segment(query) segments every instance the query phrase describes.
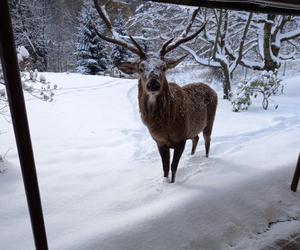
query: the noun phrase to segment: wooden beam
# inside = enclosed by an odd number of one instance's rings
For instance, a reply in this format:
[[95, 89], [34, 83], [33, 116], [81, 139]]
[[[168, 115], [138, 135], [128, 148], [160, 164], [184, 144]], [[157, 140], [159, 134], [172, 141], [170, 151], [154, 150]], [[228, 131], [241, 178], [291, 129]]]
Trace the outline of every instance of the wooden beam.
[[300, 153], [299, 156], [298, 161], [297, 163], [293, 178], [291, 186], [291, 190], [295, 192], [297, 191], [297, 189], [300, 177]]
[[41, 250], [48, 250], [47, 240], [42, 209], [36, 171], [28, 123], [24, 99], [17, 59], [11, 22], [7, 0], [0, 0], [0, 53], [5, 83], [15, 135], [19, 156], [25, 190], [34, 238], [36, 249]]
[[237, 0], [231, 0], [227, 1], [223, 0], [218, 0], [214, 1], [210, 0], [151, 0], [154, 2], [167, 3], [192, 6], [212, 8], [233, 10], [246, 11], [256, 12], [263, 13], [269, 13], [285, 15], [300, 15], [300, 0], [274, 0], [270, 1], [266, 0], [265, 1], [261, 0], [243, 0], [245, 1]]

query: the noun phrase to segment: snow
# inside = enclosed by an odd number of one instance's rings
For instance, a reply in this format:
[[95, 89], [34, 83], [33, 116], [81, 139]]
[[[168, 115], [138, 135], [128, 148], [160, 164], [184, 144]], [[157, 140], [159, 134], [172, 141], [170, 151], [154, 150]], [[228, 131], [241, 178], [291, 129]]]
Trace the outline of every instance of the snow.
[[281, 41], [283, 40], [287, 40], [292, 37], [299, 37], [300, 33], [300, 28], [299, 28], [297, 29], [296, 29], [292, 31], [285, 33], [279, 33], [278, 37], [280, 38], [277, 38]]
[[206, 65], [216, 67], [220, 67], [220, 63], [210, 59], [211, 58], [202, 58], [198, 56], [194, 50], [190, 48], [185, 45], [180, 45], [180, 49], [181, 48], [185, 50], [190, 53], [197, 62], [201, 65]]
[[[230, 102], [220, 99], [213, 133], [210, 158], [205, 158], [203, 140], [200, 140], [195, 156], [190, 156], [191, 142], [188, 143], [179, 165], [176, 183], [171, 184], [163, 182], [161, 162], [157, 148], [140, 119], [137, 104], [137, 81], [98, 76], [60, 73], [43, 73], [48, 81], [59, 86], [53, 102], [45, 104], [26, 94], [26, 103], [33, 143], [50, 249], [106, 249], [110, 250], [121, 249], [260, 249], [279, 239], [300, 230], [299, 193], [290, 192], [289, 186], [299, 152], [300, 138], [300, 76], [284, 80], [286, 94], [276, 97], [279, 109], [262, 110], [259, 102], [246, 112], [237, 113], [231, 112]], [[2, 155], [10, 149], [0, 167], [4, 172], [0, 174], [0, 235], [1, 249], [34, 249], [31, 230], [12, 127], [1, 119], [1, 138], [0, 151]]]
[[157, 76], [157, 78], [160, 74], [162, 70], [162, 68], [165, 64], [166, 63], [162, 60], [160, 58], [158, 55], [154, 55], [147, 58], [147, 59], [143, 61], [144, 72], [143, 75], [149, 79], [150, 75]]
[[23, 46], [19, 46], [17, 49], [17, 58], [19, 63], [20, 63], [29, 58], [30, 55], [29, 54], [28, 50]]
[[258, 43], [259, 53], [262, 59], [264, 60], [265, 51], [264, 48], [264, 25], [262, 24], [259, 25], [258, 39]]

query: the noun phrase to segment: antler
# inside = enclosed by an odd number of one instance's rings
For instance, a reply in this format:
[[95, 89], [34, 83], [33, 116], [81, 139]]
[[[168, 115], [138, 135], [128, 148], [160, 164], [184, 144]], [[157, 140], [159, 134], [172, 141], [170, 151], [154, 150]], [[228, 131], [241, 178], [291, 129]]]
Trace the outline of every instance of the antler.
[[108, 42], [119, 45], [127, 49], [128, 50], [144, 59], [146, 58], [146, 55], [142, 48], [133, 37], [129, 36], [134, 45], [134, 46], [122, 39], [120, 34], [115, 30], [114, 29], [109, 17], [106, 12], [105, 8], [106, 4], [110, 1], [102, 1], [102, 5], [100, 6], [97, 0], [94, 0], [94, 4], [97, 11], [100, 17], [101, 18], [112, 35], [112, 37], [107, 37], [99, 32], [94, 23], [93, 24], [94, 29], [97, 35], [102, 39]]
[[166, 41], [163, 45], [161, 50], [160, 51], [160, 57], [163, 59], [166, 54], [172, 50], [178, 47], [180, 44], [185, 43], [195, 38], [199, 33], [203, 31], [206, 25], [206, 23], [201, 26], [201, 28], [192, 34], [188, 36], [187, 35], [191, 29], [191, 28], [196, 17], [200, 9], [200, 8], [197, 9], [193, 11], [192, 17], [189, 23], [186, 28], [177, 39], [173, 43], [174, 38], [172, 38]]

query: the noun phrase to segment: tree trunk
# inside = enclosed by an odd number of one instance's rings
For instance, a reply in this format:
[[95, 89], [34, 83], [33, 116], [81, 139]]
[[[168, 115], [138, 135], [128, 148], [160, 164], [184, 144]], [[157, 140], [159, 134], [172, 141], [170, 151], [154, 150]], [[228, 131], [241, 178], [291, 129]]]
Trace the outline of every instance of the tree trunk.
[[274, 59], [278, 57], [280, 49], [280, 48], [277, 47], [273, 45], [275, 38], [273, 38], [271, 33], [272, 33], [273, 24], [275, 21], [276, 15], [272, 14], [268, 14], [267, 18], [267, 22], [265, 22], [264, 27], [264, 41], [263, 45], [264, 49], [264, 70], [271, 71], [275, 72], [275, 71], [279, 69], [280, 65], [280, 63]]
[[222, 63], [222, 70], [224, 78], [223, 83], [223, 99], [225, 99], [230, 100], [231, 86], [232, 76], [229, 71], [228, 66], [228, 65]]

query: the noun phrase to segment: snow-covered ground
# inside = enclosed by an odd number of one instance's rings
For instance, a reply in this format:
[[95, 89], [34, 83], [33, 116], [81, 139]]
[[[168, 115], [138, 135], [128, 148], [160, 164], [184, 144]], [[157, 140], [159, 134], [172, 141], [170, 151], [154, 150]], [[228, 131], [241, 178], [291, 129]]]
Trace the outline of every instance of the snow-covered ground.
[[[161, 162], [156, 146], [139, 118], [137, 103], [137, 81], [105, 77], [47, 73], [46, 78], [59, 86], [53, 103], [44, 103], [26, 95], [28, 112], [50, 249], [92, 250], [96, 249], [123, 250], [163, 249], [260, 249], [280, 238], [287, 237], [300, 229], [300, 194], [290, 192], [289, 186], [300, 149], [300, 77], [286, 79], [285, 95], [275, 98], [280, 108], [264, 111], [257, 103], [246, 112], [233, 113], [229, 103], [220, 99], [214, 128], [210, 158], [205, 158], [202, 139], [194, 156], [190, 155], [191, 141], [187, 146], [179, 165], [176, 184], [163, 183]], [[10, 149], [0, 167], [4, 171], [0, 176], [0, 248], [5, 250], [34, 249], [32, 235], [18, 159], [11, 125], [1, 119], [0, 154]]]

